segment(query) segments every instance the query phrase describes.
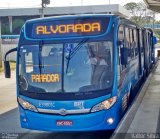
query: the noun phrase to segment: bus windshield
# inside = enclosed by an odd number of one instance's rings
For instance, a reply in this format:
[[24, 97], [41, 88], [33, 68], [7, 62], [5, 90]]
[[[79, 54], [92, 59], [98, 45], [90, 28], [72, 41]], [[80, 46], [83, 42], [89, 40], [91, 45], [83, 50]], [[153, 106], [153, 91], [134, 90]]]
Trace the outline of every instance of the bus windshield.
[[19, 84], [20, 90], [24, 91], [39, 92], [45, 92], [56, 93], [58, 92], [63, 93], [67, 93], [72, 92], [72, 93], [88, 91], [95, 91], [112, 87], [113, 77], [112, 69], [113, 53], [113, 41], [107, 41], [87, 42], [87, 39], [76, 43], [67, 43], [52, 44], [32, 45], [20, 46], [19, 65]]

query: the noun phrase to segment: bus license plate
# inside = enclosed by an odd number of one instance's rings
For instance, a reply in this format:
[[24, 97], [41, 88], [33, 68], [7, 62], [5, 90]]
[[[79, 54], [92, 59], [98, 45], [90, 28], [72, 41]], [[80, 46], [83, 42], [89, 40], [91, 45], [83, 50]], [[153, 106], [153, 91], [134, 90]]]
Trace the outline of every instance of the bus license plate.
[[73, 122], [69, 120], [57, 120], [56, 122], [57, 126], [72, 126]]

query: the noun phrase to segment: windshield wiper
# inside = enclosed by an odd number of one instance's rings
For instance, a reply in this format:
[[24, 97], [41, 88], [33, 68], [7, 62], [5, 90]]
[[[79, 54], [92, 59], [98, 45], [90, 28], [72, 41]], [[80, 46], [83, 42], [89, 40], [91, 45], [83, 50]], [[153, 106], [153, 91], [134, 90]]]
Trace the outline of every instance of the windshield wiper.
[[69, 53], [70, 54], [66, 57], [67, 61], [68, 59], [66, 69], [66, 73], [68, 73], [68, 69], [70, 61], [77, 52], [82, 46], [84, 43], [88, 41], [88, 38], [84, 39], [80, 42], [78, 43], [76, 47], [72, 50], [70, 48]]

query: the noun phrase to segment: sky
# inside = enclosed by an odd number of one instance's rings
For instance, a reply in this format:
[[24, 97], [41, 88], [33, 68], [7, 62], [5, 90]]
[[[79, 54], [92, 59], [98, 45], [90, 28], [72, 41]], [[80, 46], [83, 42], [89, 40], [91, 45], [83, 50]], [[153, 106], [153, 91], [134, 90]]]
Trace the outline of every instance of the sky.
[[[50, 5], [47, 6], [49, 7], [66, 6], [70, 6], [87, 5], [97, 5], [110, 4], [108, 3], [113, 4], [120, 4], [122, 6], [126, 4], [126, 3], [133, 2], [140, 2], [144, 0], [50, 0]], [[0, 8], [27, 8], [40, 7], [41, 5], [41, 0], [0, 0]], [[160, 14], [157, 14], [156, 17], [157, 20], [160, 20]]]

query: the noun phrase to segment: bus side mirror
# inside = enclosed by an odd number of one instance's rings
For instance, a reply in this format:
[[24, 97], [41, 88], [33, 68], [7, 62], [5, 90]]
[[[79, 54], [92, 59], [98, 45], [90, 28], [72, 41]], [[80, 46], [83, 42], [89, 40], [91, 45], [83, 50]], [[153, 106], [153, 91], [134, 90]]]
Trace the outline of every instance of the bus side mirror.
[[155, 36], [153, 36], [153, 44], [154, 46], [157, 42], [157, 40]]
[[4, 59], [4, 70], [5, 78], [10, 78], [11, 77], [11, 73], [9, 61], [5, 60], [7, 59], [7, 55], [13, 52], [17, 51], [17, 48], [14, 48], [10, 50], [5, 54]]
[[9, 61], [4, 61], [4, 70], [5, 78], [10, 78], [11, 76], [10, 66]]
[[123, 65], [127, 65], [128, 63], [128, 49], [124, 47], [122, 48], [121, 49], [121, 64]]

